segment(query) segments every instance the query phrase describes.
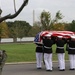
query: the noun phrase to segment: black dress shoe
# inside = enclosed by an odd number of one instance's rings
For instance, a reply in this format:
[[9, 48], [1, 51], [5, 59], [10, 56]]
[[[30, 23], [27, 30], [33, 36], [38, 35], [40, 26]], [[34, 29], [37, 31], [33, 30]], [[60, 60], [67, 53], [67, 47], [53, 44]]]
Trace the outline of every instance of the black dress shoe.
[[40, 67], [38, 68], [36, 69], [43, 69]]
[[65, 69], [61, 69], [58, 71], [65, 71]]
[[74, 68], [70, 68], [69, 70], [75, 70]]
[[45, 70], [51, 72], [53, 71], [51, 70]]

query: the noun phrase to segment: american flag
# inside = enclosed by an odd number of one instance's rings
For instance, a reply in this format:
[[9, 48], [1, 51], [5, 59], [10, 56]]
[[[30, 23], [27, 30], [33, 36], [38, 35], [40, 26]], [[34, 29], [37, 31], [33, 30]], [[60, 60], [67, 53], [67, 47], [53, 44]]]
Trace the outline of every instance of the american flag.
[[48, 34], [50, 34], [50, 35], [55, 37], [59, 36], [63, 36], [65, 38], [69, 38], [73, 35], [75, 35], [75, 33], [71, 31], [42, 31], [37, 34], [36, 35], [34, 39], [34, 41], [35, 43], [40, 42], [41, 42], [42, 38], [40, 37], [43, 37]]
[[48, 31], [42, 31], [38, 33], [37, 33], [34, 39], [35, 44], [36, 43], [41, 42], [43, 36], [44, 36], [50, 32]]
[[40, 32], [38, 33], [37, 33], [34, 39], [34, 42], [40, 42], [40, 34], [42, 32]]

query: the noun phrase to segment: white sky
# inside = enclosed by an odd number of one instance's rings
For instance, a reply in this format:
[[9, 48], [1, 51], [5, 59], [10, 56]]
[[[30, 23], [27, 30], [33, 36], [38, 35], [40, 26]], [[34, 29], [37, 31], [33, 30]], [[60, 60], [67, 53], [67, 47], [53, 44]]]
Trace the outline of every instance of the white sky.
[[[56, 13], [56, 12], [60, 10], [61, 14], [62, 13], [64, 17], [62, 20], [65, 22], [72, 22], [70, 21], [75, 20], [75, 0], [29, 0], [28, 4], [22, 11], [15, 19], [11, 19], [10, 21], [19, 20], [24, 20], [28, 22], [32, 25], [33, 23], [33, 10], [35, 10], [35, 20], [38, 21], [39, 19], [39, 17], [42, 11], [45, 10], [49, 11], [50, 12], [52, 17], [54, 17]], [[13, 14], [14, 13], [14, 9], [13, 0], [0, 0], [0, 7], [1, 7], [3, 11], [2, 16], [3, 16], [9, 13]], [[22, 4], [23, 0], [16, 0], [16, 4], [17, 8], [18, 9], [21, 4]]]

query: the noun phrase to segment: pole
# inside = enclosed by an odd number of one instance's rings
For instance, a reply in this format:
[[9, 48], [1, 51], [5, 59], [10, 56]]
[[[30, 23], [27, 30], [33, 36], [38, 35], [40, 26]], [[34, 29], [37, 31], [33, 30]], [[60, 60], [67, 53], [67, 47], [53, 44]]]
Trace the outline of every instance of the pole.
[[35, 10], [33, 10], [33, 26], [35, 22]]
[[1, 0], [0, 1], [0, 19], [1, 17], [2, 12], [1, 7]]
[[16, 5], [15, 0], [13, 0], [14, 4], [14, 10], [16, 14]]

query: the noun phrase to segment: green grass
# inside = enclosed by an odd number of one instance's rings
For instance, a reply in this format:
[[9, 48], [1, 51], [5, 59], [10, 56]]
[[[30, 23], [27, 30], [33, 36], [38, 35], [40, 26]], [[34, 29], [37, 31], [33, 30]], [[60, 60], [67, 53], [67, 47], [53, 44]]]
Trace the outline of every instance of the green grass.
[[[53, 54], [53, 60], [59, 60], [57, 58], [56, 49], [56, 45], [54, 45], [52, 46]], [[65, 50], [65, 60], [68, 60], [68, 54], [66, 50], [66, 45], [64, 46]]]
[[[6, 50], [6, 52], [8, 56], [7, 58], [7, 62], [25, 62], [32, 61], [36, 61], [35, 54], [35, 46], [36, 48], [35, 44], [31, 43], [24, 43], [22, 44], [0, 44], [0, 49], [5, 50]], [[53, 60], [57, 60], [57, 56], [55, 52], [55, 50], [56, 46], [54, 44], [53, 46]], [[68, 55], [66, 51], [66, 57], [65, 55], [67, 61], [68, 58]]]

